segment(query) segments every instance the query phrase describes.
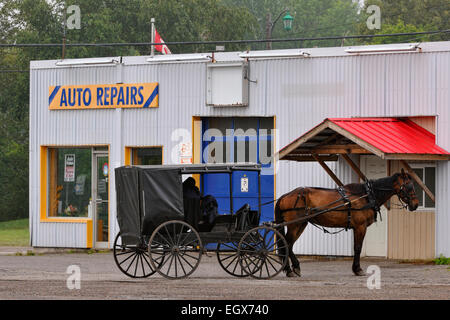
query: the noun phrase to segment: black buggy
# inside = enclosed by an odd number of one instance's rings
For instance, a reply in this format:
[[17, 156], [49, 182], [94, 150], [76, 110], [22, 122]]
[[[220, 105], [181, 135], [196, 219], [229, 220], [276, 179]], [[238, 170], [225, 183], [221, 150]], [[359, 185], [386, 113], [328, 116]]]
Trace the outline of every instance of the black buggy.
[[[126, 166], [115, 169], [117, 204], [117, 218], [120, 230], [115, 239], [113, 251], [115, 261], [120, 270], [127, 275], [134, 278], [145, 278], [157, 272], [168, 279], [178, 279], [187, 277], [197, 269], [207, 244], [217, 244], [215, 251], [220, 265], [227, 273], [237, 277], [251, 276], [255, 278], [266, 279], [277, 275], [284, 267], [287, 261], [287, 243], [279, 231], [269, 225], [259, 225], [261, 212], [261, 166], [254, 164], [200, 164], [194, 165]], [[183, 192], [182, 175], [203, 174], [229, 173], [230, 189], [230, 213], [216, 216], [204, 216], [206, 197], [188, 197]], [[246, 204], [234, 212], [233, 207], [232, 175], [233, 171], [256, 171], [258, 175], [258, 208], [253, 208]]]

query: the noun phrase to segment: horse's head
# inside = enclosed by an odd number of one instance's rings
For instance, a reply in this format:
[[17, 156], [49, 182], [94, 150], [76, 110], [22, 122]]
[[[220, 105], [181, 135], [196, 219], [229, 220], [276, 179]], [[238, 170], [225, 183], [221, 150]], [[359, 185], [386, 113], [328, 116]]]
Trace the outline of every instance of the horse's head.
[[400, 173], [395, 174], [395, 180], [393, 186], [393, 188], [399, 199], [405, 203], [410, 211], [416, 210], [419, 205], [419, 201], [415, 192], [412, 178], [410, 174], [405, 172], [403, 168]]

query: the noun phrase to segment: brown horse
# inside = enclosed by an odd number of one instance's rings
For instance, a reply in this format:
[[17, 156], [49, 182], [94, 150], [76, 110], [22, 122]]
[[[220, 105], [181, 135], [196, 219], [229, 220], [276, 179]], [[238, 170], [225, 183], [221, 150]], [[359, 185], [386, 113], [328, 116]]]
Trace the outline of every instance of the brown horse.
[[[410, 211], [416, 210], [419, 204], [414, 188], [411, 176], [403, 171], [388, 177], [375, 180], [368, 180], [362, 184], [355, 183], [346, 185], [338, 189], [315, 188], [311, 187], [298, 188], [282, 196], [276, 203], [275, 214], [275, 223], [286, 223], [287, 229], [286, 234], [283, 226], [279, 231], [285, 236], [288, 244], [289, 256], [292, 262], [293, 272], [288, 261], [284, 270], [288, 277], [301, 275], [299, 262], [292, 249], [295, 242], [300, 236], [309, 222], [324, 227], [353, 229], [354, 237], [354, 256], [352, 268], [353, 273], [359, 276], [365, 274], [360, 266], [360, 254], [367, 227], [375, 221], [380, 207], [395, 194], [404, 202]], [[312, 219], [304, 220], [300, 218], [311, 214]], [[320, 214], [321, 210], [333, 210]]]

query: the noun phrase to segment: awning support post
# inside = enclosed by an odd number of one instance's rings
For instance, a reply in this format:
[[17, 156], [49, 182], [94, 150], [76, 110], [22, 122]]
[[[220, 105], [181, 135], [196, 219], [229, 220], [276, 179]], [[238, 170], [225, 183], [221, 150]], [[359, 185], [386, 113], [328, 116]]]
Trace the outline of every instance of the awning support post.
[[312, 156], [322, 167], [334, 181], [338, 186], [342, 186], [344, 185], [339, 179], [327, 165], [319, 158], [316, 154], [312, 153]]
[[[366, 181], [367, 178], [366, 177], [362, 172], [360, 169], [347, 154], [342, 154], [342, 156], [359, 177], [362, 181]], [[388, 210], [390, 210], [390, 205], [389, 200], [382, 205]]]
[[359, 177], [362, 181], [365, 181], [367, 179], [366, 177], [361, 171], [358, 167], [347, 154], [342, 154], [342, 156], [345, 160], [350, 166], [353, 170]]
[[430, 191], [423, 181], [417, 175], [412, 169], [409, 165], [405, 160], [400, 160], [402, 164], [407, 170], [409, 174], [410, 174], [414, 181], [418, 182], [417, 183], [430, 198], [435, 204], [435, 198], [434, 194]]

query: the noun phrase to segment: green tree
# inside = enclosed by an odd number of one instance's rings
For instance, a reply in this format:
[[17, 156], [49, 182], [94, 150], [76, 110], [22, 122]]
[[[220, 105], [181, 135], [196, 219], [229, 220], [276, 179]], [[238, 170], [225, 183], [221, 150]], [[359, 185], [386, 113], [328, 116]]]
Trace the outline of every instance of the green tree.
[[14, 115], [7, 112], [0, 112], [0, 221], [17, 219], [21, 218], [28, 217], [28, 129], [22, 124], [29, 119], [27, 118], [19, 120]]
[[[367, 0], [362, 10], [362, 17], [361, 22], [358, 27], [358, 32], [362, 34], [379, 34], [402, 33], [430, 31], [446, 30], [450, 29], [450, 2], [447, 0]], [[429, 41], [444, 41], [449, 39], [449, 32], [432, 35], [423, 35], [399, 37], [390, 37], [374, 38], [369, 40], [365, 39], [364, 43], [370, 44], [381, 43]], [[379, 6], [381, 13], [381, 29], [368, 30], [366, 22], [369, 15], [366, 9], [371, 5], [375, 5]]]
[[[256, 39], [266, 39], [266, 34], [267, 14], [270, 13], [273, 22], [283, 10], [288, 9], [290, 14], [294, 19], [292, 29], [288, 32], [284, 30], [282, 20], [283, 14], [273, 28], [272, 39], [295, 38], [311, 38], [329, 36], [341, 36], [355, 33], [359, 18], [358, 11], [359, 5], [350, 0], [337, 0], [333, 1], [325, 0], [226, 0], [229, 5], [236, 5], [245, 6], [256, 16], [259, 23], [259, 31], [252, 36]], [[323, 41], [317, 41], [289, 42], [273, 43], [272, 48], [291, 48], [321, 46], [338, 46], [342, 45], [342, 40], [327, 40]], [[265, 48], [265, 44], [258, 46], [261, 49]]]

